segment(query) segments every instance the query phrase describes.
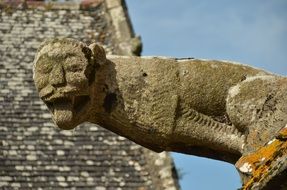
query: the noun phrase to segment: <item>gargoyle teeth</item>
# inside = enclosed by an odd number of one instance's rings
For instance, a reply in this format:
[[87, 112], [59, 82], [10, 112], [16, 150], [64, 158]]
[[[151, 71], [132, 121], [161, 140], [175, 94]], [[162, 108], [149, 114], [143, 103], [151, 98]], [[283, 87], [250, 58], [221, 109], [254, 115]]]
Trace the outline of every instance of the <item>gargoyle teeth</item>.
[[57, 124], [59, 126], [65, 124], [62, 122], [66, 121], [64, 122], [72, 121], [75, 116], [81, 112], [90, 101], [90, 97], [87, 95], [81, 95], [79, 96], [59, 97], [55, 98], [51, 98], [45, 101], [44, 99], [44, 101], [47, 106], [52, 114], [53, 115], [53, 119]]
[[45, 101], [45, 103], [50, 111], [54, 114], [54, 103], [53, 102], [49, 102]]

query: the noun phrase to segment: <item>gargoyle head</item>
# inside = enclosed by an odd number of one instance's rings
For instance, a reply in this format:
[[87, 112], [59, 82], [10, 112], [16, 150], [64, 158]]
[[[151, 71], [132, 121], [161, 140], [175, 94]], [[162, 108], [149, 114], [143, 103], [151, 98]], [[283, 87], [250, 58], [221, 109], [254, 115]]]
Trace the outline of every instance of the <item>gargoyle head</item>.
[[59, 128], [64, 129], [73, 129], [79, 124], [87, 120], [89, 116], [89, 112], [92, 108], [93, 100], [93, 85], [95, 77], [95, 73], [98, 67], [105, 62], [106, 58], [104, 49], [96, 44], [93, 44], [89, 47], [82, 43], [73, 39], [61, 38], [46, 40], [39, 48], [35, 57], [33, 70], [34, 74], [33, 76], [35, 84], [41, 98], [48, 107], [52, 114], [52, 118]]

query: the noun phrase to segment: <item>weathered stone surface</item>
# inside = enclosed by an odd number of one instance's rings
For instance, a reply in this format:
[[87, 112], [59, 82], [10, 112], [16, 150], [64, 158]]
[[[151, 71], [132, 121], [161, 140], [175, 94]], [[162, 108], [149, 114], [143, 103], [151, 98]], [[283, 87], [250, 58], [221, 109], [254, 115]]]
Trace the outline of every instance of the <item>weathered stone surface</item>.
[[[283, 129], [287, 123], [287, 78], [271, 74], [265, 71], [240, 64], [211, 60], [161, 58], [157, 57], [109, 56], [105, 59], [105, 53], [103, 48], [95, 44], [89, 46], [71, 39], [52, 39], [44, 42], [40, 47], [34, 60], [34, 79], [41, 98], [49, 107], [55, 122], [61, 129], [72, 129], [81, 123], [86, 121], [98, 124], [143, 146], [158, 152], [166, 150], [180, 152], [212, 158], [235, 163], [241, 156], [245, 156], [259, 149], [277, 136], [279, 131]], [[239, 171], [245, 174], [252, 170], [252, 166], [239, 164]]]

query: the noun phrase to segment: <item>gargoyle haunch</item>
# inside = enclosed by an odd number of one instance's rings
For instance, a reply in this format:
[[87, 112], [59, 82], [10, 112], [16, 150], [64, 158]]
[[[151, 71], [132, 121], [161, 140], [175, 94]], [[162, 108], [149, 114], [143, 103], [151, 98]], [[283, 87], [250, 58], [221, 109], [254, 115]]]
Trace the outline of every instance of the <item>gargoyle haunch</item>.
[[103, 48], [95, 44], [88, 46], [73, 39], [52, 39], [44, 42], [40, 47], [35, 58], [34, 67], [34, 80], [41, 99], [45, 102], [52, 114], [53, 119], [57, 126], [63, 129], [72, 129], [84, 122], [91, 122], [100, 125], [141, 145], [158, 152], [166, 150], [180, 152], [207, 157], [234, 163], [244, 154], [255, 150], [271, 140], [279, 130], [285, 127], [287, 123], [287, 78], [276, 75], [244, 65], [223, 61], [153, 57], [115, 56], [106, 56]]

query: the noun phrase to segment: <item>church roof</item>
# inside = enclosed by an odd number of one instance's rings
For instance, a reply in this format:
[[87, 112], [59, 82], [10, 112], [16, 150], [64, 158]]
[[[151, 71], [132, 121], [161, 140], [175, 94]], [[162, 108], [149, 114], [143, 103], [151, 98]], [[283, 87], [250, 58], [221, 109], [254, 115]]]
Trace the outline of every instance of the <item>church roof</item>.
[[179, 189], [176, 174], [172, 160], [167, 153], [156, 154], [108, 131], [96, 125], [86, 123], [72, 131], [61, 131], [55, 127], [51, 120], [51, 116], [46, 107], [39, 98], [33, 82], [32, 64], [36, 50], [41, 42], [50, 37], [68, 37], [77, 39], [86, 43], [97, 42], [103, 45], [108, 53], [120, 53], [130, 54], [129, 41], [134, 37], [124, 1], [118, 0], [95, 0], [85, 1], [81, 4], [69, 3], [54, 3], [32, 2], [20, 3], [20, 1], [5, 2], [0, 5], [0, 120], [0, 189], [59, 189], [63, 188], [72, 189], [94, 189], [98, 190], [113, 189], [135, 189], [139, 190], [156, 189], [167, 189], [174, 190]]

